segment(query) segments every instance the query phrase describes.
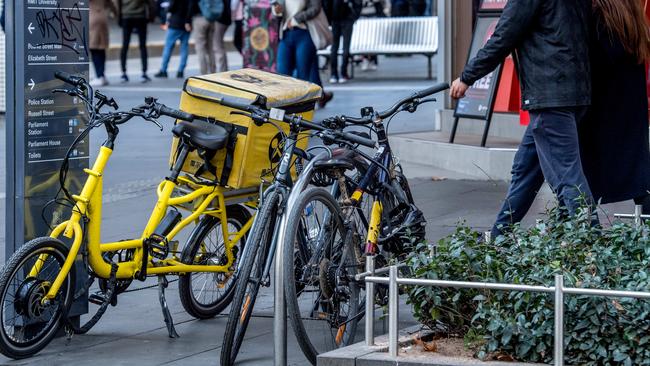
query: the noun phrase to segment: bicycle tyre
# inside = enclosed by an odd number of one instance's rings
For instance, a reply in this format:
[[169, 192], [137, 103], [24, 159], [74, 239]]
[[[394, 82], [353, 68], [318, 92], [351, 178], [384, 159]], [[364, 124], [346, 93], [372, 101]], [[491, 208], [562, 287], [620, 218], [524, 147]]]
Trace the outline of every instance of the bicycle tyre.
[[[43, 331], [33, 339], [23, 344], [13, 341], [7, 333], [7, 328], [4, 323], [7, 309], [5, 302], [13, 280], [18, 275], [19, 269], [33, 257], [40, 258], [43, 253], [48, 256], [44, 261], [52, 257], [62, 266], [69, 253], [68, 249], [60, 240], [48, 237], [40, 237], [32, 240], [23, 245], [18, 251], [13, 254], [3, 269], [0, 278], [0, 317], [2, 324], [0, 331], [0, 353], [13, 359], [20, 359], [30, 357], [37, 353], [47, 346], [55, 336], [63, 322], [63, 315], [67, 313], [71, 305], [75, 286], [75, 273], [74, 268], [70, 271], [59, 292], [65, 297], [52, 301], [64, 306], [58, 306], [48, 320]], [[27, 277], [21, 282], [13, 296], [16, 300], [21, 292], [27, 296], [28, 303], [15, 302], [10, 308], [15, 312], [19, 314], [18, 306], [29, 310], [21, 310], [19, 315], [27, 325], [23, 324], [25, 328], [31, 325], [25, 315], [33, 314], [36, 310], [33, 305], [40, 300], [34, 291], [38, 291], [39, 285], [46, 286], [49, 282], [32, 277]], [[45, 263], [38, 276], [40, 276], [48, 267]], [[45, 291], [46, 287], [40, 287], [41, 294]], [[20, 272], [24, 274], [27, 268], [32, 268], [33, 264]], [[43, 307], [37, 310], [44, 311]]]
[[[189, 273], [179, 276], [179, 294], [181, 302], [186, 312], [197, 319], [210, 319], [221, 313], [230, 303], [234, 294], [236, 279], [236, 272], [233, 268], [230, 273]], [[185, 264], [195, 264], [198, 251], [205, 242], [211, 232], [215, 229], [222, 234], [220, 218], [208, 215], [203, 217], [191, 234], [181, 254], [181, 261]], [[221, 274], [228, 276], [227, 280], [230, 285], [226, 285], [225, 291], [210, 301], [206, 303], [196, 298], [192, 284], [199, 275], [214, 279], [214, 284], [217, 288]], [[250, 212], [244, 207], [240, 205], [227, 206], [228, 224], [233, 226], [238, 232], [248, 221], [251, 217]], [[237, 265], [237, 260], [245, 245], [246, 233], [235, 247], [235, 261], [233, 265]], [[217, 249], [225, 249], [223, 238], [220, 242], [216, 243]], [[225, 263], [225, 252], [216, 259], [221, 263]], [[205, 261], [212, 260], [216, 258], [202, 258], [200, 264], [206, 264]], [[202, 290], [207, 286], [203, 285]], [[206, 285], [208, 280], [206, 277]]]
[[[309, 203], [319, 200], [332, 212], [336, 214], [337, 225], [342, 239], [347, 240], [345, 229], [343, 225], [342, 214], [338, 203], [329, 192], [320, 188], [310, 188], [302, 193], [289, 213], [287, 225], [283, 256], [285, 265], [284, 270], [287, 312], [297, 340], [306, 358], [312, 365], [316, 365], [316, 360], [319, 353], [311, 338], [321, 335], [311, 334], [307, 330], [301, 314], [296, 277], [294, 243], [301, 225], [302, 214]], [[342, 341], [337, 347], [345, 346], [351, 344], [354, 340], [357, 324], [360, 318], [359, 313], [359, 295], [360, 289], [352, 283], [351, 288], [349, 313], [356, 316], [344, 326]], [[354, 276], [357, 272], [357, 266], [351, 266]], [[344, 244], [346, 248], [337, 248], [341, 250], [351, 250], [350, 246]], [[337, 247], [331, 250], [336, 251]]]
[[[246, 329], [251, 317], [259, 288], [261, 284], [261, 277], [263, 269], [273, 236], [280, 196], [277, 192], [272, 191], [267, 196], [257, 214], [256, 221], [248, 239], [249, 246], [245, 256], [242, 260], [242, 265], [237, 276], [236, 290], [233, 297], [223, 338], [221, 353], [221, 366], [229, 366], [234, 364], [245, 335]], [[253, 268], [256, 263], [257, 267]]]

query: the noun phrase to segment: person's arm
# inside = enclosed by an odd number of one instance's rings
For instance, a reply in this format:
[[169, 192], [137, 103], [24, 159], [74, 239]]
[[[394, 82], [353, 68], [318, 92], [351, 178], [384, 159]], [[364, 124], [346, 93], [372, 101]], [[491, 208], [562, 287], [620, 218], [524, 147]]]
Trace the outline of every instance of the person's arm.
[[308, 0], [305, 9], [297, 13], [293, 18], [298, 24], [302, 23], [303, 25], [307, 21], [312, 19], [316, 17], [322, 9], [322, 5], [321, 0]]
[[528, 35], [530, 26], [534, 21], [544, 0], [509, 0], [503, 12], [495, 30], [492, 36], [482, 49], [477, 53], [476, 57], [469, 61], [459, 79], [455, 81], [451, 91], [452, 97], [457, 98], [463, 97], [468, 87], [494, 70], [509, 54], [513, 52], [520, 42]]

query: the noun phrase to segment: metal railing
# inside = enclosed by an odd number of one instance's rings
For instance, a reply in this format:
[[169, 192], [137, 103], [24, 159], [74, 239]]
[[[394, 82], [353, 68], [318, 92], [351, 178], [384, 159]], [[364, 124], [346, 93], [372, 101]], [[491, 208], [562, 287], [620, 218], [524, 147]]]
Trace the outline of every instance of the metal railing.
[[641, 225], [642, 224], [642, 220], [646, 219], [650, 219], [650, 215], [643, 215], [642, 212], [643, 206], [641, 205], [636, 205], [635, 207], [634, 214], [615, 214], [614, 216], [615, 218], [626, 219], [633, 219], [637, 227]]
[[389, 290], [388, 312], [389, 336], [389, 354], [393, 357], [397, 357], [399, 348], [398, 338], [399, 306], [399, 285], [473, 289], [483, 289], [509, 291], [554, 293], [554, 365], [563, 365], [564, 353], [564, 294], [574, 295], [646, 299], [650, 300], [650, 293], [646, 292], [620, 291], [564, 287], [564, 277], [560, 275], [555, 275], [555, 286], [551, 287], [507, 284], [420, 279], [406, 278], [399, 278], [398, 273], [398, 266], [392, 266], [388, 267], [389, 278], [376, 276], [380, 272], [386, 272], [385, 268], [375, 271], [375, 258], [370, 256], [366, 258], [366, 272], [359, 276], [365, 278], [366, 286], [366, 305], [365, 334], [367, 346], [374, 346], [374, 290], [375, 284], [388, 284]]

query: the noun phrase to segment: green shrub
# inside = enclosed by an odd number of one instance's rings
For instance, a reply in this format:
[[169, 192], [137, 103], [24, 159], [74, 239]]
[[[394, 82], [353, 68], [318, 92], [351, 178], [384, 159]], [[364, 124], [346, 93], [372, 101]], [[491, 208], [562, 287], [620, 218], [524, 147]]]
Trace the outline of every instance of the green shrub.
[[[565, 275], [565, 286], [574, 287], [642, 291], [650, 291], [650, 229], [647, 225], [637, 228], [629, 223], [615, 223], [606, 228], [592, 228], [587, 210], [568, 221], [556, 210], [551, 210], [547, 219], [527, 229], [515, 225], [511, 234], [498, 238], [491, 244], [484, 243], [480, 234], [461, 224], [454, 233], [434, 246], [423, 244], [409, 256], [409, 265], [417, 278], [553, 286], [556, 273]], [[508, 354], [521, 361], [551, 362], [553, 355], [553, 294], [477, 290], [463, 290], [422, 287], [412, 287], [409, 292], [409, 300], [416, 316], [422, 323], [431, 327], [442, 327], [451, 334], [463, 336], [472, 340], [481, 339], [477, 356], [482, 359], [495, 352]], [[612, 365], [650, 365], [650, 302], [641, 300], [565, 295], [565, 362], [569, 364]]]

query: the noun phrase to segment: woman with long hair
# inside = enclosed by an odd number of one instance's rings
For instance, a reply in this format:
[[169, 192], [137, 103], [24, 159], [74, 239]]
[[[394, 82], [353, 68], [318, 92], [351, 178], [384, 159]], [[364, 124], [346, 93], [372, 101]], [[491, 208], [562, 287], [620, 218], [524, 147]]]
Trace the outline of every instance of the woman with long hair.
[[644, 10], [645, 0], [593, 0], [593, 14], [591, 44], [592, 82], [592, 106], [586, 119], [580, 126], [580, 139], [583, 168], [595, 200], [604, 203], [632, 200], [642, 205], [644, 214], [650, 214], [650, 157], [648, 115], [648, 99], [646, 85], [646, 61], [650, 60], [650, 31]]

